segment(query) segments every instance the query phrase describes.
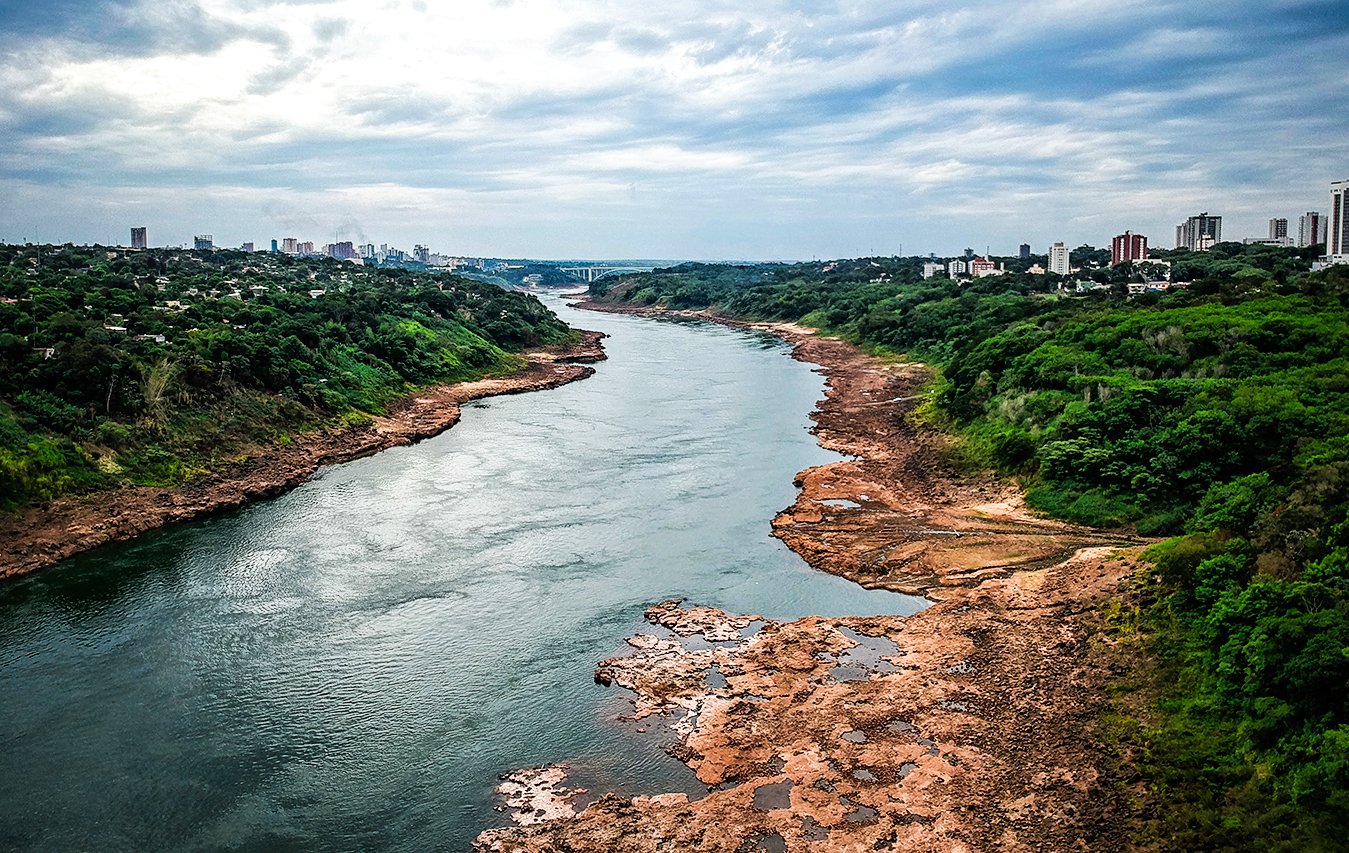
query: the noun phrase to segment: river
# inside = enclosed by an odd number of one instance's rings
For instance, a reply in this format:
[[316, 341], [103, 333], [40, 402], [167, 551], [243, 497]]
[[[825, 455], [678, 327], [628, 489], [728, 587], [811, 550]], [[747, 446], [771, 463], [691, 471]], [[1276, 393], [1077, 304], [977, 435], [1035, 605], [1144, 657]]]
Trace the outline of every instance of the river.
[[493, 810], [495, 778], [508, 770], [568, 759], [578, 780], [602, 791], [699, 791], [689, 770], [663, 752], [660, 740], [616, 719], [627, 707], [622, 690], [594, 685], [592, 667], [643, 627], [642, 609], [669, 597], [770, 617], [915, 612], [922, 600], [860, 587], [811, 569], [770, 535], [769, 519], [794, 499], [793, 473], [835, 459], [806, 432], [822, 380], [773, 337], [702, 323], [663, 321], [577, 311], [544, 296], [567, 323], [610, 333], [597, 376], [556, 390], [471, 403], [458, 426], [433, 440], [331, 468], [287, 495], [78, 557], [0, 589], [0, 850], [466, 850], [477, 832], [504, 819]]

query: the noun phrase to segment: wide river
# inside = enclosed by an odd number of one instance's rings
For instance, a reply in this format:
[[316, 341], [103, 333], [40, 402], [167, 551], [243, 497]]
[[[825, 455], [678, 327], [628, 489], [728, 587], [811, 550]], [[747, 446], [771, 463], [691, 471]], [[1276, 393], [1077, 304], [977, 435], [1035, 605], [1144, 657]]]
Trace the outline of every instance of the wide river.
[[477, 832], [501, 821], [491, 789], [504, 771], [567, 759], [579, 780], [594, 788], [632, 792], [699, 789], [688, 770], [618, 716], [628, 708], [622, 690], [593, 684], [593, 667], [641, 629], [643, 608], [669, 597], [772, 617], [915, 612], [921, 600], [862, 588], [813, 570], [769, 535], [771, 516], [794, 500], [793, 473], [832, 459], [806, 431], [822, 380], [771, 337], [714, 326], [581, 312], [544, 297], [569, 324], [606, 331], [608, 357], [593, 378], [552, 391], [489, 400], [468, 407], [459, 426], [432, 440], [332, 468], [285, 496], [87, 554], [0, 589], [0, 850], [467, 850]]

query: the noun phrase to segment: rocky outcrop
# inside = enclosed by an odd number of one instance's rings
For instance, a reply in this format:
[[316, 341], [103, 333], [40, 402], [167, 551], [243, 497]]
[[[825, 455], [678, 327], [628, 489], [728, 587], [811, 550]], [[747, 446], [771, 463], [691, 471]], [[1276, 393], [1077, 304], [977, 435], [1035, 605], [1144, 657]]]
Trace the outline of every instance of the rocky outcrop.
[[462, 403], [481, 398], [553, 388], [593, 375], [594, 369], [583, 365], [604, 359], [601, 332], [584, 332], [582, 341], [571, 348], [530, 353], [526, 368], [508, 376], [422, 389], [391, 407], [387, 414], [366, 425], [320, 429], [298, 435], [290, 444], [259, 446], [241, 454], [235, 461], [176, 487], [129, 487], [87, 496], [64, 498], [43, 506], [31, 507], [14, 516], [0, 516], [0, 579], [26, 574], [103, 544], [129, 539], [152, 529], [238, 507], [254, 500], [280, 494], [308, 480], [321, 467], [368, 456], [391, 447], [407, 445], [438, 434], [458, 423]]
[[[996, 578], [912, 617], [818, 618], [780, 623], [698, 609], [698, 620], [725, 630], [696, 632], [696, 648], [679, 636], [637, 635], [632, 655], [602, 662], [596, 678], [634, 691], [634, 716], [665, 718], [676, 740], [673, 750], [693, 768], [710, 793], [694, 801], [684, 794], [598, 799], [573, 816], [484, 832], [476, 849], [493, 853], [559, 853], [563, 851], [944, 851], [1117, 850], [1127, 845], [1110, 828], [1119, 793], [1102, 779], [1102, 758], [1091, 732], [1107, 701], [1100, 688], [1109, 674], [1091, 651], [1095, 604], [1135, 570], [1130, 558], [1092, 547], [1055, 566]], [[668, 602], [646, 614], [658, 626], [679, 608]], [[554, 776], [552, 797], [566, 799], [565, 786]]]

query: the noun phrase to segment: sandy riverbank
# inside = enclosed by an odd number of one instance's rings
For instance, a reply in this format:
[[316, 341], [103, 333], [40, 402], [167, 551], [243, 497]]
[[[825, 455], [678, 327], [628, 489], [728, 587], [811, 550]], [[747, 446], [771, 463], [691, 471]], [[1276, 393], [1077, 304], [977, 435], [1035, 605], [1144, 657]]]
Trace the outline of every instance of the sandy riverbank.
[[[872, 586], [927, 594], [939, 603], [912, 617], [805, 619], [783, 624], [667, 603], [648, 610], [647, 618], [666, 632], [632, 637], [633, 655], [602, 662], [595, 677], [633, 690], [634, 716], [664, 718], [672, 727], [673, 749], [712, 791], [706, 796], [601, 797], [573, 816], [551, 819], [483, 833], [478, 849], [494, 851], [855, 851], [1114, 850], [1128, 846], [1112, 829], [1121, 794], [1093, 729], [1104, 709], [1111, 657], [1100, 649], [1096, 610], [1134, 573], [1135, 539], [1037, 519], [1025, 511], [1016, 488], [991, 478], [962, 476], [944, 462], [942, 437], [913, 425], [909, 417], [927, 373], [921, 365], [888, 363], [802, 328], [709, 320], [770, 330], [793, 341], [795, 357], [821, 365], [829, 393], [813, 416], [820, 443], [854, 458], [801, 472], [797, 502], [773, 519], [773, 532], [814, 566]], [[541, 778], [559, 807], [546, 815], [568, 814], [566, 785], [545, 768]], [[579, 306], [628, 313], [652, 313], [620, 305]]]
[[17, 516], [0, 516], [0, 579], [12, 578], [44, 568], [79, 553], [112, 542], [126, 540], [156, 528], [237, 507], [257, 499], [277, 495], [304, 483], [321, 467], [368, 456], [391, 447], [407, 445], [436, 435], [458, 423], [462, 403], [487, 397], [549, 389], [592, 376], [594, 369], [584, 365], [605, 359], [601, 333], [586, 331], [580, 344], [564, 350], [527, 353], [528, 365], [517, 373], [498, 378], [426, 388], [400, 402], [371, 424], [337, 429], [322, 429], [299, 435], [288, 446], [260, 446], [243, 455], [241, 461], [174, 488], [126, 487], [115, 491], [60, 499], [44, 506], [29, 508]]

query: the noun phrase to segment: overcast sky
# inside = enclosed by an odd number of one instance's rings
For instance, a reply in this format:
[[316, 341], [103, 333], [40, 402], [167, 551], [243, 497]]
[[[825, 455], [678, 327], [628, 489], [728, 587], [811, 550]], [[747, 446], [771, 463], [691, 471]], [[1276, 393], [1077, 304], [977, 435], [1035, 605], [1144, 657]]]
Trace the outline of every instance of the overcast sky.
[[634, 2], [630, 0], [298, 0], [286, 4], [263, 0], [0, 0], [0, 241], [128, 242], [130, 225], [148, 225], [151, 244], [178, 244], [210, 232], [220, 246], [292, 236], [322, 244], [337, 238], [492, 256], [787, 259], [991, 249], [1010, 254], [1021, 241], [1104, 244], [1127, 227], [1169, 248], [1178, 221], [1201, 210], [1223, 215], [1225, 239], [1265, 234], [1267, 219], [1327, 207], [1328, 181], [1349, 178], [1349, 18], [1342, 1], [1197, 2], [866, 0]]

